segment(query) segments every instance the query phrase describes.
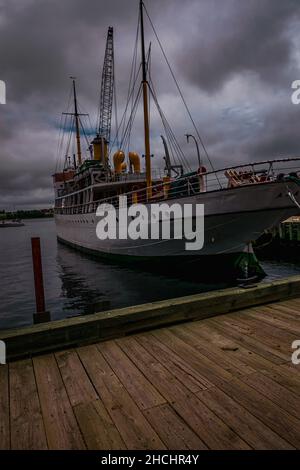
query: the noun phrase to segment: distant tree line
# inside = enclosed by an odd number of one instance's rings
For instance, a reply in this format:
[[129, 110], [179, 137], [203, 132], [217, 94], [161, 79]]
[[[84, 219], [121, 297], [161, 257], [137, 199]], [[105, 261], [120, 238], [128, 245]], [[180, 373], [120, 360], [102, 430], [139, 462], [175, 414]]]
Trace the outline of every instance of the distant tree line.
[[14, 219], [25, 219], [38, 218], [53, 217], [53, 209], [43, 209], [41, 210], [19, 210], [11, 212], [7, 212], [3, 210], [1, 211], [0, 212], [0, 219], [5, 219], [9, 220]]

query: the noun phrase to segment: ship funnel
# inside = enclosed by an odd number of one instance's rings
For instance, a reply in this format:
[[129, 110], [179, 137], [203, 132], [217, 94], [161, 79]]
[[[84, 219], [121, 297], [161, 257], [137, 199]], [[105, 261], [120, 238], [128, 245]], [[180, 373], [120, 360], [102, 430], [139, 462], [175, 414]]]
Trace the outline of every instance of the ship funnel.
[[139, 174], [141, 171], [140, 159], [139, 155], [135, 152], [129, 152], [129, 156], [130, 168], [131, 170], [133, 166], [134, 173], [135, 173]]
[[100, 161], [102, 163], [106, 165], [108, 161], [108, 145], [106, 139], [97, 135], [93, 141], [92, 142], [93, 148], [94, 160]]
[[125, 155], [123, 151], [121, 150], [120, 150], [116, 152], [113, 157], [113, 161], [114, 165], [115, 173], [119, 174], [122, 173], [122, 165], [125, 159]]

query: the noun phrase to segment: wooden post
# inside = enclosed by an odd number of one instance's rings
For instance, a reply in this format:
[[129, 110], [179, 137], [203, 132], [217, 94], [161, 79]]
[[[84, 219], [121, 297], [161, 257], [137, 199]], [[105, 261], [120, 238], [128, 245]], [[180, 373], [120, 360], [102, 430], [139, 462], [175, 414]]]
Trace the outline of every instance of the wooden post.
[[33, 265], [34, 279], [35, 288], [36, 306], [36, 312], [33, 316], [34, 323], [40, 323], [50, 321], [50, 313], [46, 311], [45, 306], [44, 285], [43, 281], [42, 262], [41, 257], [40, 238], [38, 237], [31, 238], [32, 254]]

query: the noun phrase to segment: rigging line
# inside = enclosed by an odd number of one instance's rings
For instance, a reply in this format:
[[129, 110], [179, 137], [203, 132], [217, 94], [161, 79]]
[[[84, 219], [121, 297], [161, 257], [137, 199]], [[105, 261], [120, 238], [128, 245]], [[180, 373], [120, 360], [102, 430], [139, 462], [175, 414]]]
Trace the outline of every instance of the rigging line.
[[[127, 110], [131, 99], [131, 96], [133, 96], [134, 88], [131, 91], [131, 93], [129, 99], [126, 104], [125, 110], [122, 117], [119, 127], [119, 130], [122, 126], [122, 124], [125, 128], [125, 124], [124, 124], [126, 121]], [[136, 77], [135, 82], [136, 83], [138, 77]], [[124, 133], [125, 132], [121, 133], [124, 134]], [[115, 142], [116, 138], [114, 141]]]
[[[147, 72], [149, 77], [150, 76], [151, 70], [151, 42], [150, 42], [147, 54], [146, 63], [146, 74]], [[148, 96], [148, 122], [151, 123], [151, 93], [149, 93]], [[149, 88], [149, 84], [148, 82], [148, 86]]]
[[64, 120], [64, 125], [63, 125], [61, 138], [59, 150], [59, 163], [61, 163], [62, 159], [62, 150], [64, 145], [66, 129], [67, 129], [67, 122], [68, 118], [67, 115], [65, 115]]
[[[134, 107], [134, 93], [132, 93], [131, 100], [131, 104], [130, 115], [132, 115]], [[134, 71], [134, 76], [137, 77], [136, 74], [136, 68], [137, 56], [137, 52], [135, 56]], [[129, 137], [128, 144], [128, 151], [129, 153], [130, 139]], [[133, 90], [134, 91], [135, 89], [135, 85], [134, 83]]]
[[[135, 96], [134, 98], [136, 87], [136, 86], [138, 79], [141, 66], [139, 67], [138, 71], [136, 71], [137, 57], [137, 52], [136, 50], [134, 65], [133, 74], [134, 72], [133, 79], [133, 83], [131, 93], [129, 97], [128, 105], [128, 107], [130, 102], [130, 116], [132, 115], [134, 108]], [[125, 123], [126, 119], [125, 118], [124, 123], [123, 132], [125, 132]], [[127, 116], [127, 111], [126, 113], [126, 118]]]
[[56, 161], [55, 172], [57, 172], [58, 165], [59, 161], [59, 154], [61, 138], [62, 126], [63, 115], [61, 113], [60, 120], [59, 129], [59, 133], [57, 141], [56, 157]]
[[[158, 101], [158, 99], [151, 73], [151, 69], [149, 66], [149, 84], [148, 85], [150, 90], [150, 94], [154, 95], [155, 99], [154, 101], [156, 105], [162, 121], [167, 137], [169, 145], [171, 148], [171, 152], [175, 163], [177, 164], [177, 158], [178, 158], [180, 164], [186, 167], [187, 171], [191, 171], [191, 168], [185, 155], [181, 148], [169, 123]], [[177, 155], [177, 157], [175, 160], [174, 150]]]
[[157, 96], [155, 92], [152, 80], [151, 81], [151, 87], [149, 86], [150, 91], [153, 96], [156, 105], [161, 118], [164, 125], [168, 130], [169, 138], [168, 140], [173, 142], [175, 152], [176, 152], [181, 164], [183, 164], [187, 169], [191, 171], [190, 165], [189, 164], [176, 138], [169, 123], [158, 102]]
[[[135, 84], [134, 82], [133, 92], [135, 89], [136, 84], [138, 77], [140, 68], [138, 71], [138, 73], [136, 72], [137, 62], [137, 48], [136, 50], [135, 59], [134, 68]], [[131, 114], [133, 113], [134, 105], [134, 93], [132, 93], [131, 102]], [[128, 146], [128, 152], [129, 154], [130, 141], [131, 139], [129, 135]], [[139, 20], [138, 18], [138, 35], [139, 35], [140, 18]], [[137, 44], [138, 42], [138, 36], [137, 37]]]
[[[130, 101], [127, 101], [125, 110], [122, 117], [121, 121], [119, 125], [119, 131], [123, 124], [123, 122], [125, 119], [125, 118], [129, 104]], [[110, 154], [109, 155], [111, 154], [111, 150], [115, 144], [116, 140], [116, 137], [113, 142], [110, 150]], [[140, 68], [141, 68], [141, 64], [139, 67], [139, 69], [137, 74], [136, 81], [137, 81], [138, 76]], [[131, 91], [130, 100], [131, 98], [131, 96], [134, 90]]]
[[74, 132], [75, 124], [75, 117], [74, 115], [71, 119], [71, 124], [68, 137], [67, 149], [66, 153], [70, 152], [69, 151], [71, 140]]
[[81, 117], [79, 117], [80, 126], [81, 126], [83, 133], [84, 136], [86, 141], [87, 146], [89, 147], [90, 143], [89, 145], [89, 141], [84, 127], [82, 121]]
[[128, 150], [129, 148], [129, 141], [131, 134], [133, 124], [137, 113], [138, 107], [140, 101], [142, 90], [142, 86], [139, 91], [137, 102], [137, 103], [133, 111], [130, 121], [130, 125], [129, 129], [127, 133], [126, 139], [126, 143], [125, 146], [128, 146]]
[[[169, 146], [171, 150], [172, 157], [174, 162], [177, 164], [177, 158], [174, 153], [173, 144], [171, 141], [170, 132], [168, 128], [168, 124], [164, 116], [160, 111], [158, 108], [158, 110], [159, 114], [162, 121], [163, 127], [165, 131], [166, 136], [168, 140]], [[152, 89], [150, 92], [151, 92], [152, 95]], [[181, 163], [181, 161], [178, 162]], [[155, 98], [154, 101], [155, 103]], [[175, 151], [176, 153], [176, 148]]]
[[[134, 107], [134, 109], [129, 118], [125, 131], [124, 135], [121, 142], [121, 148], [123, 145], [126, 138], [127, 140], [128, 132], [132, 126], [133, 120], [134, 119], [140, 98], [142, 89], [142, 85], [141, 83], [135, 100]], [[135, 110], [135, 115], [134, 113]], [[132, 116], [134, 115], [134, 117]]]
[[115, 58], [113, 55], [113, 61], [114, 79], [113, 85], [114, 87], [114, 93], [113, 91], [114, 103], [115, 121], [116, 136], [117, 146], [118, 146], [119, 139], [118, 124], [118, 109], [117, 102], [116, 83], [116, 75], [115, 62]]
[[90, 115], [88, 114], [87, 118], [88, 122], [88, 124], [90, 132], [92, 132], [93, 127], [92, 126]]
[[[131, 116], [134, 112], [134, 116], [132, 120], [131, 118], [131, 124], [129, 130], [129, 134], [127, 140], [127, 145], [126, 143], [128, 154], [130, 150], [131, 134], [132, 130], [133, 122], [135, 118], [137, 110], [134, 111], [134, 100], [134, 96], [132, 93], [131, 106]], [[146, 65], [150, 72], [151, 60], [151, 43], [150, 43], [147, 54]], [[150, 120], [150, 97], [149, 95], [149, 122]], [[138, 76], [139, 75], [136, 75], [136, 79]]]
[[139, 92], [136, 98], [136, 102], [134, 108], [127, 126], [126, 133], [126, 134], [124, 137], [123, 148], [127, 148], [126, 147], [128, 144], [128, 140], [130, 136], [133, 123], [135, 119], [139, 103], [141, 95], [142, 88], [140, 88]]
[[[169, 139], [167, 140], [171, 140], [170, 135], [172, 138], [173, 144], [175, 148], [175, 152], [176, 152], [180, 161], [180, 163], [184, 164], [187, 168], [188, 169], [190, 168], [188, 163], [182, 150], [179, 145], [168, 121], [161, 107], [160, 107], [154, 85], [152, 79], [151, 75], [150, 78], [150, 82], [151, 84], [150, 91], [154, 96], [156, 105], [161, 118], [165, 129], [169, 129], [168, 133], [169, 135]], [[176, 149], [177, 146], [177, 151]], [[181, 153], [181, 158], [180, 156]]]
[[[198, 137], [212, 170], [215, 171], [214, 167], [211, 160], [209, 156], [205, 145], [200, 135], [197, 127], [189, 109], [187, 105], [186, 101], [180, 88], [177, 80], [174, 73], [169, 61], [167, 57], [161, 42], [159, 38], [153, 23], [150, 17], [146, 7], [144, 3], [144, 8], [149, 21], [153, 31], [157, 40], [162, 53], [167, 64], [170, 72], [180, 95], [186, 110], [188, 114], [193, 125], [195, 131]], [[221, 184], [217, 175], [216, 176], [217, 180], [221, 188]]]
[[[132, 95], [131, 87], [133, 80], [135, 84], [135, 76], [137, 57], [138, 39], [139, 35], [140, 21], [140, 10], [138, 14], [138, 19], [136, 33], [135, 42], [132, 60], [131, 67], [129, 83], [128, 87], [127, 98], [127, 103], [130, 99], [130, 95], [131, 97]], [[125, 118], [123, 127], [122, 134], [124, 133], [125, 127], [126, 115]]]
[[[65, 116], [65, 121], [63, 126], [62, 127], [63, 118], [63, 114], [61, 114], [59, 128], [59, 132], [57, 144], [56, 159], [56, 166], [55, 171], [57, 171], [60, 163], [61, 158], [60, 151], [61, 153], [61, 148], [62, 140], [61, 142], [62, 136], [62, 132], [64, 131], [66, 123], [66, 120], [67, 116]], [[66, 107], [67, 111], [69, 110], [72, 93], [72, 88], [70, 88], [69, 95], [66, 103]]]
[[[64, 118], [64, 122], [62, 132], [62, 137], [61, 139], [59, 153], [60, 151], [60, 156], [59, 160], [63, 159], [62, 158], [62, 151], [64, 144], [67, 129], [67, 125], [69, 117], [67, 114], [66, 114]], [[71, 106], [71, 102], [73, 94], [73, 90], [71, 86], [70, 90], [66, 109], [68, 113], [69, 111]], [[72, 130], [74, 125], [72, 121], [72, 123], [71, 128]]]

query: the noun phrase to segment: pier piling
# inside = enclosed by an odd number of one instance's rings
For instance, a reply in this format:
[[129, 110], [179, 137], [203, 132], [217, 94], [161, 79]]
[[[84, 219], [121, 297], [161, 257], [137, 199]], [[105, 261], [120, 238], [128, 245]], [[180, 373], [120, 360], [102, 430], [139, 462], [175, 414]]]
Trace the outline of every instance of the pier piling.
[[36, 312], [33, 316], [33, 320], [35, 324], [50, 321], [50, 313], [46, 311], [45, 304], [44, 286], [43, 279], [42, 264], [40, 242], [40, 238], [38, 237], [31, 238], [32, 254], [33, 265], [34, 279], [35, 288], [36, 306]]

